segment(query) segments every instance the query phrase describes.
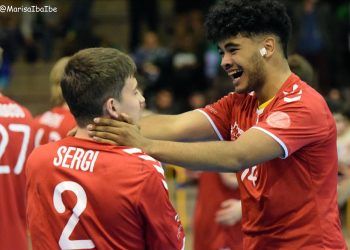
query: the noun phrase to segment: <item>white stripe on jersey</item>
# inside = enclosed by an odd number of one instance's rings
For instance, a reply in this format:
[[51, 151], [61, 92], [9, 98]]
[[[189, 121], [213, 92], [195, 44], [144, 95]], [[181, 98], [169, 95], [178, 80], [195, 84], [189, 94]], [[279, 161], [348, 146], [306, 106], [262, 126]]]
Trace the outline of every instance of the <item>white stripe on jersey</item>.
[[138, 148], [131, 148], [127, 149], [124, 149], [123, 151], [129, 154], [143, 153], [142, 152], [142, 150]]
[[160, 166], [156, 165], [152, 165], [156, 168], [157, 172], [158, 172], [162, 174], [164, 178], [164, 169]]

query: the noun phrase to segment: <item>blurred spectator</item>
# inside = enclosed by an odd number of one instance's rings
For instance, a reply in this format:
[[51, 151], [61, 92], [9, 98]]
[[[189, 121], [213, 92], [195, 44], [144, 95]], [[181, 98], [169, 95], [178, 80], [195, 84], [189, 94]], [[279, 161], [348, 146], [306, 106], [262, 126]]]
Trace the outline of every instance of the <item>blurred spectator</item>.
[[134, 52], [136, 48], [140, 43], [140, 35], [142, 32], [142, 25], [144, 20], [148, 30], [155, 32], [159, 31], [158, 30], [159, 18], [159, 0], [145, 0], [141, 1], [135, 0], [128, 0], [129, 8], [130, 31], [129, 40], [129, 48], [131, 52]]
[[5, 88], [9, 84], [11, 73], [11, 66], [14, 61], [17, 57], [20, 46], [20, 32], [18, 28], [19, 20], [18, 16], [11, 13], [1, 13], [0, 18], [0, 45], [3, 51], [2, 60], [2, 64], [0, 64], [0, 91]]
[[215, 78], [216, 77], [218, 76], [219, 72], [221, 59], [217, 50], [217, 47], [213, 44], [209, 44], [206, 49], [204, 57], [204, 69], [205, 75], [208, 81], [209, 81], [209, 85], [212, 85]]
[[191, 94], [188, 99], [188, 106], [189, 106], [188, 110], [193, 110], [195, 109], [204, 107], [207, 103], [207, 99], [204, 93], [202, 92], [196, 91], [192, 93]]
[[338, 204], [341, 209], [348, 200], [350, 196], [350, 111], [349, 107], [344, 106], [346, 107], [341, 110], [339, 110], [333, 113], [336, 122], [337, 132], [337, 144], [338, 156], [339, 168], [338, 197]]
[[197, 11], [206, 12], [213, 3], [215, 3], [216, 0], [194, 0], [190, 1], [174, 1], [174, 13], [177, 15], [185, 15], [192, 12], [193, 11]]
[[76, 0], [72, 1], [69, 1], [71, 4], [69, 12], [67, 17], [63, 25], [65, 35], [63, 45], [63, 51], [62, 55], [67, 56], [73, 54], [78, 51], [82, 49], [92, 47], [96, 47], [100, 46], [101, 42], [101, 38], [94, 34], [93, 30], [93, 26], [94, 22], [92, 20], [91, 13], [93, 5], [95, 1], [93, 0]]
[[162, 114], [175, 114], [179, 113], [178, 105], [175, 102], [173, 92], [169, 89], [161, 89], [156, 92], [155, 98], [154, 96], [153, 101], [150, 106], [150, 110], [155, 113]]
[[67, 32], [75, 32], [79, 35], [80, 32], [86, 30], [87, 27], [91, 27], [92, 25], [91, 11], [94, 4], [95, 0], [75, 0], [73, 1], [68, 1], [72, 4], [71, 5], [69, 13], [68, 18], [65, 25], [67, 30]]
[[314, 72], [312, 67], [308, 61], [304, 58], [298, 54], [288, 55], [288, 61], [291, 71], [297, 75], [304, 81], [310, 85], [312, 87], [317, 90], [318, 86], [314, 78]]
[[325, 99], [330, 109], [333, 113], [338, 112], [342, 109], [345, 102], [344, 98], [342, 95], [342, 94], [339, 89], [334, 88], [332, 89], [331, 89]]
[[294, 30], [295, 48], [295, 52], [305, 57], [313, 66], [316, 73], [319, 86], [323, 93], [329, 90], [331, 84], [334, 84], [334, 80], [331, 76], [330, 65], [330, 51], [333, 46], [331, 36], [332, 38], [332, 28], [333, 22], [329, 3], [325, 1], [311, 0], [304, 0], [299, 3], [293, 3], [293, 10], [292, 17]]
[[205, 79], [204, 70], [204, 61], [203, 63], [204, 52], [203, 47], [197, 44], [196, 43], [194, 37], [191, 33], [186, 33], [182, 35], [178, 34], [175, 38], [174, 37], [175, 41], [172, 64], [173, 68], [172, 87], [173, 87], [176, 99], [180, 100], [182, 103], [186, 103], [186, 101], [190, 93], [197, 90], [205, 91], [207, 88], [207, 83]]
[[[28, 62], [34, 62], [40, 57], [47, 61], [47, 60], [51, 59], [54, 48], [54, 40], [59, 23], [59, 15], [55, 12], [23, 12], [22, 15], [21, 30], [23, 38], [25, 51], [25, 57]], [[33, 5], [40, 6], [50, 5], [53, 6], [57, 6], [57, 1], [37, 0], [23, 0], [23, 5], [28, 7]]]
[[342, 111], [334, 113], [334, 117], [336, 122], [337, 130], [337, 136], [338, 134], [337, 140], [338, 158], [340, 170], [342, 168], [346, 168], [346, 170], [349, 174], [348, 175], [350, 176], [350, 112], [349, 108], [348, 108], [343, 107]]
[[336, 77], [337, 86], [341, 87], [350, 86], [350, 70], [349, 72], [350, 64], [350, 12], [350, 4], [349, 0], [334, 0], [329, 2], [333, 6], [332, 13], [335, 17], [335, 22], [332, 29], [335, 34], [332, 40], [336, 41], [336, 45], [333, 47], [334, 53], [332, 53], [332, 57], [335, 62], [333, 66], [333, 72], [335, 79]]
[[144, 78], [143, 84], [144, 86], [144, 92], [146, 99], [151, 99], [153, 94], [157, 89], [167, 87], [168, 79], [171, 69], [171, 55], [169, 50], [164, 47], [160, 45], [159, 39], [157, 34], [153, 32], [149, 31], [144, 33], [142, 45], [136, 49], [135, 53], [132, 56], [137, 66], [139, 74]]

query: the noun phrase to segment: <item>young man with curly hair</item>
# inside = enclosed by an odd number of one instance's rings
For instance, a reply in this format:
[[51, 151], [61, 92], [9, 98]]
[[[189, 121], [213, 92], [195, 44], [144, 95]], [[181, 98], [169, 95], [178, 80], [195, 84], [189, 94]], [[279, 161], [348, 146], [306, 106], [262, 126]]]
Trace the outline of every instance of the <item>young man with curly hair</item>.
[[[287, 44], [291, 29], [290, 20], [283, 5], [274, 0], [225, 0], [220, 2], [210, 10], [206, 20], [206, 26], [209, 39], [217, 43], [219, 52], [222, 58], [221, 65], [232, 80], [235, 92], [204, 108], [174, 116], [150, 116], [142, 119], [138, 126], [120, 121], [97, 119], [97, 124], [88, 126], [96, 140], [138, 147], [159, 160], [185, 166], [190, 169], [237, 172], [242, 202], [242, 227], [244, 235], [243, 249], [347, 249], [342, 235], [337, 204], [337, 160], [335, 123], [323, 97], [289, 70], [287, 58]], [[222, 140], [218, 142], [170, 142], [185, 140], [209, 140]], [[131, 121], [121, 114], [119, 120]]]

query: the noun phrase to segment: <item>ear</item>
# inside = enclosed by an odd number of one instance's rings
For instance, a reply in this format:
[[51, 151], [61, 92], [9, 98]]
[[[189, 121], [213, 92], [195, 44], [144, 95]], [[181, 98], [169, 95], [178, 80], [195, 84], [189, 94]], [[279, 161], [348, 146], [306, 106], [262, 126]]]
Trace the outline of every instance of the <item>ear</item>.
[[104, 115], [109, 116], [112, 118], [117, 118], [118, 116], [119, 102], [113, 98], [110, 98], [105, 102], [104, 107]]
[[277, 48], [276, 49], [277, 43], [276, 38], [272, 36], [267, 36], [269, 37], [266, 37], [263, 43], [264, 43], [264, 48], [266, 48], [266, 52], [265, 57], [268, 58], [272, 56], [275, 52]]

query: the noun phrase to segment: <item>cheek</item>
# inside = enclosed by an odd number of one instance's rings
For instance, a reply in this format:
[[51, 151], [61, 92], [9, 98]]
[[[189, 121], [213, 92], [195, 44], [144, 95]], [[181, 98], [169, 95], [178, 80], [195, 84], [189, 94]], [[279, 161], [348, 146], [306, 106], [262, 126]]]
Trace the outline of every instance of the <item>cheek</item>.
[[122, 106], [121, 107], [121, 112], [131, 113], [136, 112], [140, 109], [140, 105], [139, 101], [135, 98], [129, 97], [131, 98], [125, 98]]

